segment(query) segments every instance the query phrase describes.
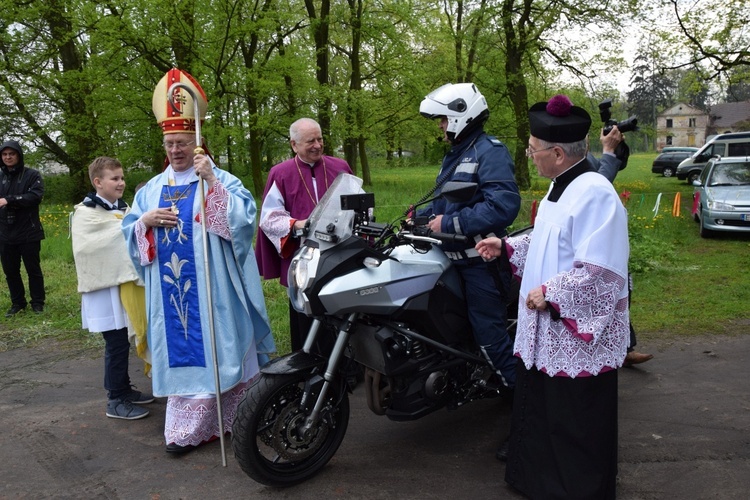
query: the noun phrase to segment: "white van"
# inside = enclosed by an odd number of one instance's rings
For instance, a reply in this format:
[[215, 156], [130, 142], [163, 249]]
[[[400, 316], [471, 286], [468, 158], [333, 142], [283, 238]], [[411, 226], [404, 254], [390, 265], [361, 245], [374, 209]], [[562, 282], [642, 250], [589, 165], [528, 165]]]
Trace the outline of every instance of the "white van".
[[750, 132], [739, 132], [716, 135], [712, 137], [701, 149], [690, 157], [684, 160], [679, 164], [675, 173], [676, 177], [681, 180], [687, 179], [688, 184], [692, 184], [693, 181], [698, 179], [704, 167], [710, 158], [717, 156], [723, 157], [727, 156], [738, 157], [750, 156]]

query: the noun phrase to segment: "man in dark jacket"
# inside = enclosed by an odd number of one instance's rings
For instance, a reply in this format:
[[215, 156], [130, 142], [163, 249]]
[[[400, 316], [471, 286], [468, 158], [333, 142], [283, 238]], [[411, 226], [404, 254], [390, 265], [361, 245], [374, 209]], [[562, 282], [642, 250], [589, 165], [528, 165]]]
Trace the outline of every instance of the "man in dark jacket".
[[28, 276], [32, 310], [36, 313], [43, 312], [45, 300], [44, 280], [40, 262], [41, 240], [45, 237], [39, 214], [39, 206], [45, 193], [41, 174], [36, 170], [25, 167], [22, 148], [17, 141], [5, 141], [0, 148], [0, 157], [2, 161], [0, 168], [0, 258], [8, 286], [12, 304], [5, 317], [10, 317], [25, 309], [27, 302], [24, 285], [20, 274], [22, 260]]

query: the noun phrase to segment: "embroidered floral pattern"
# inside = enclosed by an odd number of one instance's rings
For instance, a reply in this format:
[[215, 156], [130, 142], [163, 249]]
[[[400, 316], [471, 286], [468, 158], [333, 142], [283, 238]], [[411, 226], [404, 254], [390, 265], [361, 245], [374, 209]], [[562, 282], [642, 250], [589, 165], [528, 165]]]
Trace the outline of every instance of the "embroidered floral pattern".
[[268, 239], [272, 242], [278, 253], [281, 253], [282, 240], [290, 233], [290, 215], [288, 212], [280, 210], [275, 210], [270, 212], [262, 222], [261, 224], [261, 228]]
[[603, 268], [586, 263], [578, 263], [572, 271], [558, 275], [546, 283], [546, 298], [557, 306], [564, 321], [553, 321], [548, 311], [530, 310], [519, 300], [519, 327], [514, 349], [516, 355], [522, 358], [527, 368], [534, 366], [552, 376], [559, 375], [573, 377], [599, 374], [603, 369], [620, 367], [625, 356], [629, 333], [629, 315], [627, 297], [617, 299], [620, 292], [626, 285], [626, 278]]
[[163, 274], [163, 280], [167, 283], [175, 287], [176, 293], [170, 293], [169, 302], [176, 310], [186, 339], [188, 338], [188, 314], [189, 304], [185, 298], [192, 285], [192, 280], [186, 279], [183, 284], [180, 276], [182, 267], [188, 262], [186, 259], [179, 259], [176, 253], [172, 253], [171, 260], [164, 265], [173, 275]]
[[152, 259], [149, 257], [152, 246], [146, 236], [148, 229], [146, 225], [139, 219], [136, 223], [135, 227], [136, 241], [138, 248], [140, 264], [141, 266], [145, 266], [151, 263]]
[[166, 203], [171, 204], [171, 210], [178, 218], [176, 226], [163, 228], [159, 230], [162, 236], [160, 244], [167, 245], [174, 243], [182, 244], [186, 243], [189, 239], [188, 235], [184, 233], [184, 224], [190, 220], [190, 215], [188, 212], [187, 216], [179, 217], [180, 211], [177, 204], [185, 205], [184, 200], [190, 200], [194, 191], [193, 186], [188, 184], [174, 187], [165, 186], [165, 190], [162, 194], [163, 199]]
[[225, 187], [217, 180], [213, 187], [208, 193], [206, 197], [206, 218], [207, 220], [206, 229], [212, 233], [217, 235], [227, 241], [231, 241], [231, 235], [229, 227], [228, 214], [228, 208], [229, 194]]
[[[184, 226], [184, 221], [178, 218], [176, 226], [172, 227], [167, 227], [159, 229], [163, 232], [162, 241], [160, 241], [164, 244], [176, 243], [180, 244], [184, 244], [188, 240], [188, 236], [183, 232]], [[173, 236], [176, 239], [172, 240]]]
[[522, 278], [525, 264], [531, 239], [529, 235], [527, 234], [519, 237], [510, 237], [506, 239], [506, 244], [509, 260], [513, 274], [519, 278]]
[[[219, 436], [218, 415], [215, 395], [205, 397], [193, 398], [170, 396], [167, 401], [167, 409], [165, 419], [165, 438], [167, 443], [175, 443], [181, 446], [190, 445], [196, 446], [213, 438]], [[231, 430], [237, 408], [243, 397], [246, 390], [251, 384], [255, 377], [246, 383], [242, 383], [230, 390], [222, 393], [221, 397], [224, 431]]]

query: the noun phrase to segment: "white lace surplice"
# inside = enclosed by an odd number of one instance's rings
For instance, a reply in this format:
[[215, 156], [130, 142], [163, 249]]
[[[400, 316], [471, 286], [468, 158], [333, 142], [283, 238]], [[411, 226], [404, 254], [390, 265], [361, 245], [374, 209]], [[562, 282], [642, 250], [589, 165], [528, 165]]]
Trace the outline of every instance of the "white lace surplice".
[[279, 254], [282, 252], [282, 240], [290, 234], [291, 218], [288, 212], [281, 210], [277, 210], [267, 213], [258, 225], [272, 243]]
[[[599, 174], [586, 172], [568, 186], [557, 203], [543, 200], [532, 234], [507, 239], [511, 264], [516, 275], [523, 278], [519, 298], [519, 319], [514, 351], [529, 370], [532, 366], [551, 375], [574, 377], [592, 375], [621, 366], [626, 353], [629, 336], [629, 321], [627, 275], [628, 244], [627, 237], [627, 215], [611, 185]], [[530, 290], [541, 285], [545, 286], [545, 297], [560, 313], [561, 319], [553, 320], [549, 311], [530, 310], [525, 306], [526, 296]]]

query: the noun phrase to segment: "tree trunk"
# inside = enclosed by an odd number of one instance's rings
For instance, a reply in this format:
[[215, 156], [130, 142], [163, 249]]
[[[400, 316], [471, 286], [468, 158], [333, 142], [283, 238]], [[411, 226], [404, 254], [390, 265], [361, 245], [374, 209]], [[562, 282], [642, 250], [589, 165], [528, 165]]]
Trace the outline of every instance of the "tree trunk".
[[[316, 62], [316, 78], [320, 88], [321, 103], [318, 112], [318, 122], [323, 133], [324, 139], [330, 134], [332, 103], [329, 81], [329, 60], [330, 0], [320, 0], [320, 9], [316, 15], [314, 0], [305, 0], [305, 4], [311, 24], [315, 46]], [[330, 140], [324, 140], [324, 152], [329, 155], [333, 155], [334, 151], [333, 146]]]
[[75, 198], [81, 199], [91, 190], [86, 167], [93, 158], [101, 154], [101, 138], [97, 135], [96, 118], [87, 105], [86, 98], [91, 92], [90, 85], [86, 79], [85, 62], [75, 42], [77, 34], [73, 33], [73, 27], [69, 20], [65, 2], [51, 0], [41, 12], [49, 27], [62, 68], [59, 81], [64, 83], [60, 87], [64, 120], [61, 132], [65, 140], [66, 154], [68, 160], [69, 174], [75, 181]]
[[364, 137], [360, 136], [358, 140], [359, 152], [360, 156], [360, 160], [362, 167], [362, 174], [363, 184], [367, 186], [372, 186], [371, 176], [370, 172], [368, 159], [366, 153], [365, 145], [366, 141]]
[[[345, 158], [356, 175], [358, 158], [364, 155], [364, 150], [358, 150], [364, 143], [359, 132], [364, 126], [362, 115], [359, 110], [361, 105], [359, 101], [362, 86], [361, 63], [360, 59], [362, 10], [363, 9], [362, 0], [348, 0], [349, 10], [349, 23], [351, 27], [351, 47], [349, 56], [350, 62], [350, 77], [349, 94], [347, 99], [348, 103], [345, 116], [347, 126], [346, 130], [347, 134], [344, 143]], [[367, 163], [366, 159], [363, 163], [363, 170]]]
[[523, 70], [523, 62], [525, 42], [518, 38], [511, 11], [513, 4], [512, 0], [507, 0], [504, 5], [503, 18], [503, 33], [506, 43], [506, 58], [505, 67], [508, 95], [512, 107], [515, 120], [516, 137], [518, 138], [513, 156], [515, 168], [515, 179], [520, 189], [524, 190], [530, 188], [530, 180], [528, 162], [525, 152], [529, 137], [528, 104], [528, 91]]

